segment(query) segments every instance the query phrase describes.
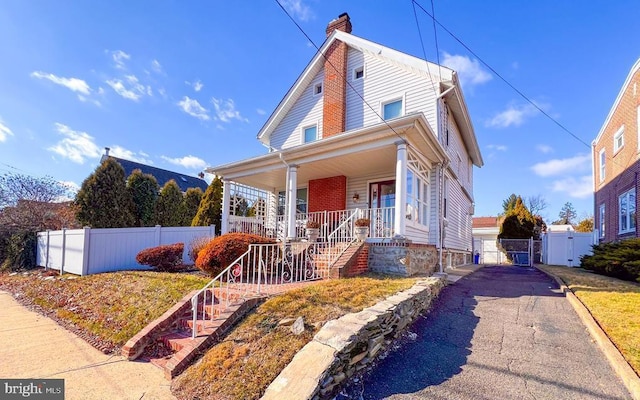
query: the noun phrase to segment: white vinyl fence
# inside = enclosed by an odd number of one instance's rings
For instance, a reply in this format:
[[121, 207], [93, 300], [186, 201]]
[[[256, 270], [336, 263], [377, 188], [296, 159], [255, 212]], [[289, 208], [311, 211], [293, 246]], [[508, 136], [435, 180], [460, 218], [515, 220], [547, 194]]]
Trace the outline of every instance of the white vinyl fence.
[[597, 236], [590, 232], [585, 233], [581, 232], [566, 231], [568, 232], [548, 232], [543, 235], [542, 239], [543, 245], [543, 263], [550, 265], [562, 265], [572, 267], [580, 265], [580, 257], [587, 254], [592, 254], [592, 245], [595, 244], [594, 238]]
[[190, 263], [188, 252], [190, 243], [195, 239], [201, 237], [213, 238], [215, 234], [215, 226], [203, 227], [172, 227], [114, 228], [94, 229], [88, 228], [69, 230], [39, 232], [37, 247], [37, 265], [79, 275], [85, 275], [123, 270], [142, 269], [149, 269], [149, 267], [138, 264], [135, 259], [137, 254], [144, 249], [157, 246], [182, 242], [184, 246], [183, 260], [186, 264]]

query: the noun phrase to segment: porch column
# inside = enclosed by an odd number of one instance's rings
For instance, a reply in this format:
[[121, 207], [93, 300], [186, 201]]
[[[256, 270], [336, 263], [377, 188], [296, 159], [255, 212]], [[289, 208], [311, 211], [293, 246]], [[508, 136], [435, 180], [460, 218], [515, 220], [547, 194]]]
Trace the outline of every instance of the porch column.
[[231, 181], [227, 180], [228, 179], [223, 179], [223, 196], [222, 200], [221, 221], [221, 226], [220, 228], [221, 234], [225, 234], [229, 232], [229, 223], [230, 203]]
[[405, 212], [407, 200], [407, 168], [408, 164], [407, 159], [407, 144], [403, 141], [399, 141], [395, 143], [397, 147], [396, 172], [395, 183], [396, 187], [394, 227], [395, 235], [404, 237], [406, 234], [406, 225]]
[[297, 191], [297, 165], [290, 165], [288, 168], [287, 191], [287, 213], [288, 211], [287, 220], [287, 239], [289, 240], [297, 238], [296, 225], [296, 209], [297, 197], [296, 199]]

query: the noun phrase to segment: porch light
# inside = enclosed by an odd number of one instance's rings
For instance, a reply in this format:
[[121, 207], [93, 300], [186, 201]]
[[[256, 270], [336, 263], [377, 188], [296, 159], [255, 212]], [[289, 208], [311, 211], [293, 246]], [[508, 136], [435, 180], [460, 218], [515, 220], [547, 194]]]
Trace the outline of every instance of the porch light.
[[358, 193], [356, 191], [353, 196], [353, 201], [354, 203], [358, 203], [360, 198]]

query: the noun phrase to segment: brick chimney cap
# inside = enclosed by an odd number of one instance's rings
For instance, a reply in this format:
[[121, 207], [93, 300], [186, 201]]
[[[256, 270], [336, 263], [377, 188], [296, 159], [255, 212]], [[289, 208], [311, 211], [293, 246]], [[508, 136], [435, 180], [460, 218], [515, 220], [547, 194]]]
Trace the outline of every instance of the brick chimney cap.
[[333, 31], [338, 30], [343, 31], [347, 33], [351, 33], [352, 29], [352, 25], [350, 21], [350, 18], [347, 12], [339, 14], [338, 18], [331, 21], [329, 23], [326, 30], [327, 37], [331, 35]]

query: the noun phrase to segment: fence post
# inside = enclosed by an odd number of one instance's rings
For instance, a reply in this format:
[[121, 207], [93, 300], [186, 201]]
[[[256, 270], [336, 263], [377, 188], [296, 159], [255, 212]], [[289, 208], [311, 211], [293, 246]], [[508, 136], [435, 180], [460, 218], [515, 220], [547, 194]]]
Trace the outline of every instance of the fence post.
[[83, 242], [84, 240], [83, 246], [82, 269], [81, 274], [82, 276], [90, 274], [89, 273], [90, 249], [90, 244], [91, 228], [86, 225], [83, 229]]
[[211, 238], [215, 237], [215, 225], [211, 224], [210, 226], [209, 224], [209, 237]]
[[65, 257], [66, 249], [66, 228], [62, 228], [62, 244], [61, 248], [62, 250], [61, 255], [61, 259], [60, 276], [62, 276], [64, 272]]
[[50, 231], [51, 230], [47, 229], [46, 234], [46, 239], [45, 258], [45, 271], [49, 270], [48, 269], [49, 254], [50, 240]]
[[161, 225], [155, 225], [155, 233], [154, 231], [155, 236], [155, 240], [156, 246], [160, 246], [161, 244], [160, 239], [161, 241]]
[[532, 267], [533, 265], [533, 253], [534, 255], [533, 246], [533, 237], [530, 237], [529, 242], [529, 267]]

